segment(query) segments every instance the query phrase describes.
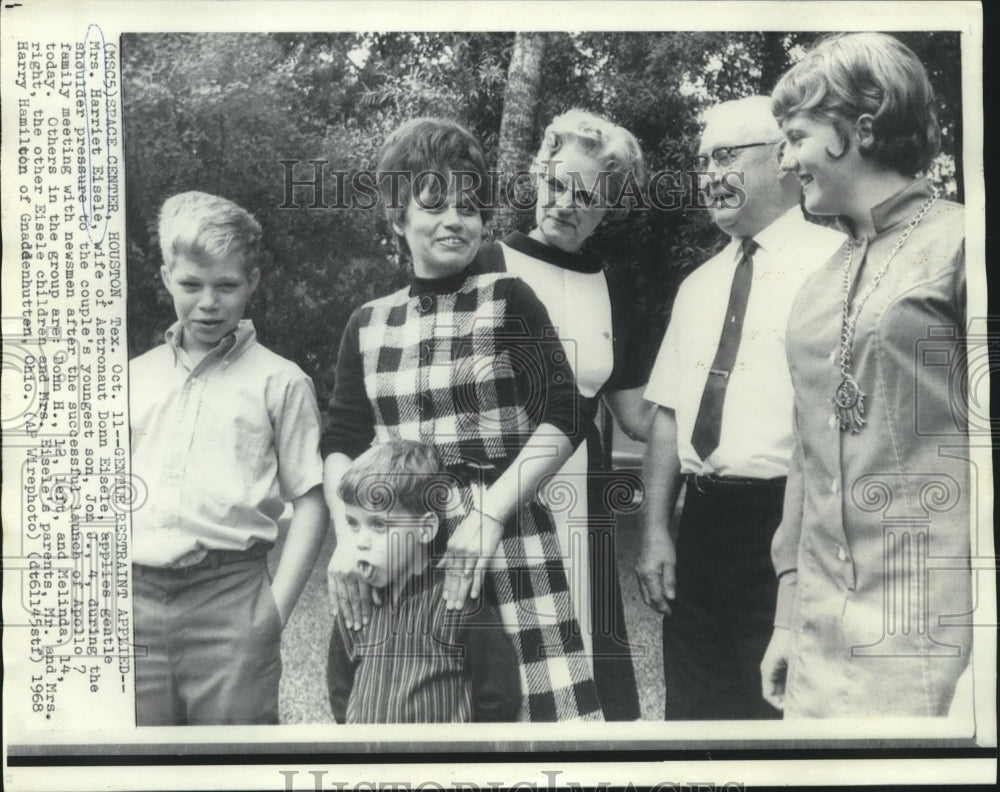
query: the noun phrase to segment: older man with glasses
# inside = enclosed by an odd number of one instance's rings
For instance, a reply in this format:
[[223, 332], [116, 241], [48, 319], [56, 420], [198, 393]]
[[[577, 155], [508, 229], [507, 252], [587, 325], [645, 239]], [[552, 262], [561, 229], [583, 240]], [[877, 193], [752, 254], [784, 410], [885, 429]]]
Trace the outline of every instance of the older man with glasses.
[[[692, 165], [707, 185], [713, 222], [731, 238], [730, 243], [683, 282], [645, 396], [658, 406], [648, 441], [644, 469], [647, 498], [641, 559], [636, 569], [644, 602], [662, 614], [667, 720], [780, 718], [761, 696], [759, 667], [772, 630], [777, 584], [770, 558], [771, 539], [781, 518], [785, 481], [792, 450], [792, 388], [785, 356], [785, 329], [794, 295], [806, 275], [836, 252], [844, 235], [807, 221], [799, 207], [800, 184], [778, 170], [781, 135], [765, 96], [722, 103], [707, 112], [699, 152]], [[686, 493], [679, 525], [675, 525], [674, 510], [683, 484]]]

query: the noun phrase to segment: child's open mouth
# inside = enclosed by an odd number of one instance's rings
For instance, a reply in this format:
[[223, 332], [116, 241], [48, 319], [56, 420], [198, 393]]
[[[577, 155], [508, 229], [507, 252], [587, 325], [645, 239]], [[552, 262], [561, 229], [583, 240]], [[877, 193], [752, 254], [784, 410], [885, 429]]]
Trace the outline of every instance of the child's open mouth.
[[357, 566], [361, 576], [367, 583], [371, 580], [375, 573], [375, 569], [372, 564], [363, 560], [359, 560]]

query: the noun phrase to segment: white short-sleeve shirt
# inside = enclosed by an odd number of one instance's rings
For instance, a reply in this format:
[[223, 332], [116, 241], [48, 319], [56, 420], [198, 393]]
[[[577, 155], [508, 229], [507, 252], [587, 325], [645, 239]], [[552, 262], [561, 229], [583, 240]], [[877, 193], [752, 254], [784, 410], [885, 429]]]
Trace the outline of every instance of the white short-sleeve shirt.
[[760, 248], [753, 254], [753, 278], [738, 353], [730, 377], [724, 404], [719, 447], [702, 461], [690, 442], [708, 373], [718, 348], [733, 279], [740, 254], [740, 240], [735, 238], [719, 253], [688, 276], [678, 292], [670, 322], [644, 395], [649, 401], [674, 410], [678, 429], [678, 452], [683, 473], [770, 478], [786, 476], [793, 446], [792, 425], [793, 393], [786, 359], [785, 334], [793, 299], [808, 274], [830, 258], [845, 240], [844, 234], [806, 221], [796, 206], [754, 237]]

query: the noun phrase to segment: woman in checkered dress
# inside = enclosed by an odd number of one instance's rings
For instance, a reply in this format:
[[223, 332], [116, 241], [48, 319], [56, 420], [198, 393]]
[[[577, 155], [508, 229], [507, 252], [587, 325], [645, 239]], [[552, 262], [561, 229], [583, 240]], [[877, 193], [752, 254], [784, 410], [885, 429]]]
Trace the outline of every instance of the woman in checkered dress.
[[[521, 720], [602, 720], [602, 713], [550, 510], [536, 497], [539, 484], [559, 469], [582, 439], [587, 420], [565, 352], [543, 305], [524, 281], [497, 270], [481, 249], [483, 210], [489, 198], [485, 158], [473, 137], [456, 123], [418, 118], [399, 127], [384, 144], [379, 162], [379, 184], [390, 222], [414, 268], [410, 286], [360, 307], [350, 318], [340, 346], [330, 424], [324, 436], [325, 488], [336, 526], [343, 525], [343, 507], [335, 495], [337, 482], [352, 458], [369, 445], [398, 437], [436, 445], [450, 470], [466, 484], [463, 495], [469, 511], [451, 531], [444, 559], [448, 572], [445, 595], [452, 608], [481, 593], [496, 608], [520, 658], [522, 699]], [[330, 562], [329, 577], [332, 598], [349, 623], [360, 627], [369, 595], [356, 574], [348, 543], [341, 543]]]
[[[648, 377], [644, 356], [637, 353], [637, 331], [631, 319], [634, 309], [624, 285], [604, 269], [602, 259], [585, 248], [594, 231], [613, 213], [628, 180], [641, 184], [644, 170], [641, 150], [632, 133], [602, 117], [583, 110], [571, 110], [555, 118], [546, 129], [533, 166], [539, 184], [534, 229], [527, 234], [513, 232], [498, 244], [506, 271], [526, 281], [546, 307], [562, 339], [582, 397], [595, 405], [602, 396], [621, 426], [631, 437], [644, 440], [650, 407], [641, 395]], [[637, 690], [625, 621], [614, 548], [615, 520], [611, 507], [632, 508], [624, 493], [629, 487], [620, 475], [603, 469], [602, 441], [595, 422], [588, 423], [586, 440], [551, 481], [548, 501], [554, 516], [588, 653], [593, 659], [595, 678], [606, 720], [628, 720], [640, 718]]]

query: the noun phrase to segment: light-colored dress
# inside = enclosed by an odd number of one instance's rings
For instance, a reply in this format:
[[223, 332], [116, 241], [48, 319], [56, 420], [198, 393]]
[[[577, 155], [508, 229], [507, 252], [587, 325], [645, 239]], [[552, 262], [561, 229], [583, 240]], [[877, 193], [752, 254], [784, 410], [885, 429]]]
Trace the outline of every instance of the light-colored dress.
[[[860, 314], [854, 339], [852, 372], [865, 395], [865, 424], [858, 434], [841, 430], [831, 400], [841, 380], [839, 353], [843, 291], [844, 249], [809, 278], [795, 301], [787, 332], [790, 371], [795, 391], [796, 445], [788, 486], [802, 501], [785, 504], [784, 520], [775, 537], [773, 557], [780, 580], [777, 624], [791, 627], [793, 637], [786, 687], [786, 717], [924, 716], [945, 715], [971, 652], [970, 468], [964, 406], [966, 375], [964, 221], [962, 206], [939, 199], [894, 258]], [[860, 296], [932, 189], [920, 180], [872, 210], [876, 233], [871, 239], [855, 240], [853, 296]]]

